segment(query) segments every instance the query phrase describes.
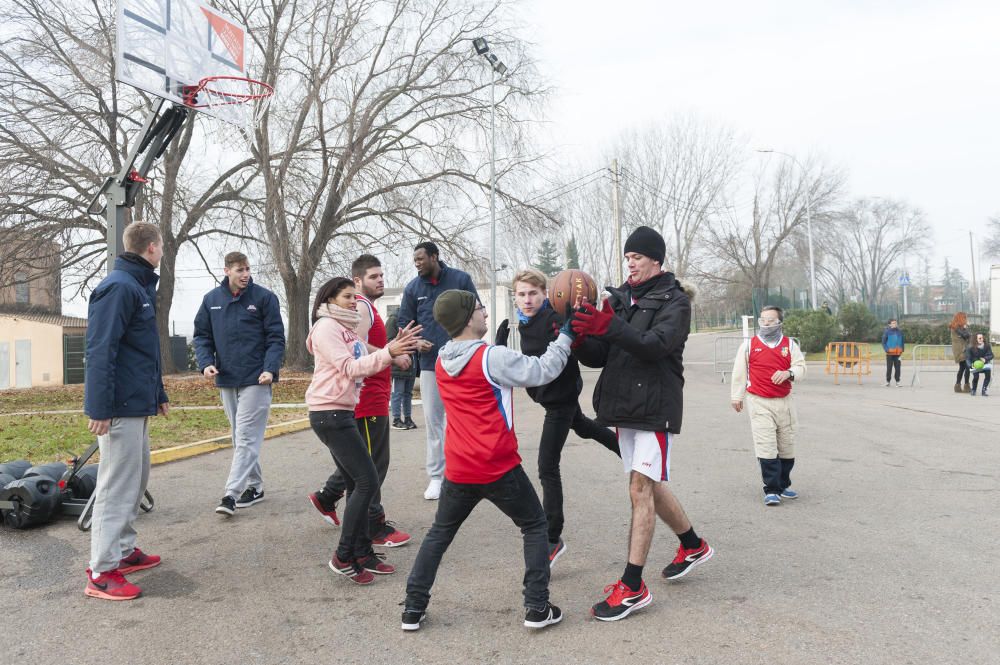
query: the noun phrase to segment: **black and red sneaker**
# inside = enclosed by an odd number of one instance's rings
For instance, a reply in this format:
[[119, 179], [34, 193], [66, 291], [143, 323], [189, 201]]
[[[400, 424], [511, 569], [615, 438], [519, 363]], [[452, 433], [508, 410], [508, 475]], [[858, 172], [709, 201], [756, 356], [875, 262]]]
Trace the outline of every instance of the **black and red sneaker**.
[[340, 522], [336, 510], [336, 500], [331, 504], [325, 504], [320, 492], [315, 492], [308, 495], [310, 503], [319, 511], [326, 522], [334, 526], [339, 526]]
[[662, 572], [663, 577], [667, 579], [677, 579], [684, 576], [692, 569], [710, 559], [713, 555], [714, 551], [703, 538], [698, 548], [691, 549], [687, 549], [680, 545], [673, 561]]
[[156, 555], [150, 555], [143, 553], [137, 546], [130, 555], [121, 560], [118, 568], [118, 572], [124, 575], [134, 572], [151, 568], [160, 565], [161, 561], [161, 557]]
[[328, 564], [331, 570], [338, 574], [345, 576], [353, 582], [360, 585], [368, 585], [374, 582], [374, 575], [370, 571], [363, 568], [354, 561], [346, 562], [340, 560], [335, 553]]
[[634, 611], [643, 608], [652, 602], [652, 596], [644, 582], [641, 582], [639, 590], [633, 591], [620, 580], [615, 583], [604, 588], [605, 593], [611, 592], [607, 599], [593, 606], [591, 612], [593, 617], [602, 621], [616, 621], [624, 618]]
[[377, 575], [386, 575], [396, 573], [396, 568], [390, 564], [384, 562], [385, 555], [373, 553], [365, 557], [357, 559], [357, 564], [364, 570]]
[[372, 545], [384, 547], [398, 547], [406, 544], [411, 540], [411, 536], [407, 533], [395, 528], [394, 522], [382, 521], [375, 535], [372, 539]]
[[554, 544], [549, 542], [549, 562], [550, 568], [553, 567], [556, 560], [564, 554], [566, 550], [565, 542], [560, 538], [558, 542]]
[[141, 590], [138, 586], [127, 581], [123, 574], [117, 569], [99, 574], [96, 579], [92, 577], [92, 571], [88, 568], [86, 572], [88, 580], [84, 595], [107, 600], [120, 601], [136, 599], [141, 594]]

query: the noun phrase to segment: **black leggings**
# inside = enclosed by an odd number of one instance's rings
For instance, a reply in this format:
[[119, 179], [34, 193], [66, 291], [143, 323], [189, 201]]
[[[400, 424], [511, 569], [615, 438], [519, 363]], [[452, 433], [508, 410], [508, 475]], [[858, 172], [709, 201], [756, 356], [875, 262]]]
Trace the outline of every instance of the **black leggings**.
[[959, 367], [956, 379], [956, 384], [959, 384], [963, 383], [963, 376], [964, 378], [964, 383], [969, 384], [970, 370], [968, 363], [964, 360], [958, 362]]
[[974, 391], [977, 389], [980, 375], [984, 376], [983, 385], [983, 391], [986, 391], [990, 384], [991, 380], [991, 369], [984, 369], [984, 370], [972, 372], [972, 390]]
[[538, 471], [543, 493], [543, 507], [548, 523], [548, 539], [550, 543], [558, 543], [564, 526], [563, 497], [560, 470], [561, 453], [571, 428], [581, 438], [594, 440], [620, 457], [620, 450], [617, 437], [614, 431], [600, 425], [585, 416], [577, 403], [546, 407], [538, 455]]
[[319, 438], [329, 449], [339, 470], [343, 475], [348, 495], [341, 528], [341, 536], [336, 553], [339, 560], [348, 561], [365, 557], [372, 553], [371, 537], [367, 518], [370, 506], [378, 490], [379, 480], [375, 466], [356, 425], [353, 411], [341, 410], [311, 411], [309, 415], [311, 427]]

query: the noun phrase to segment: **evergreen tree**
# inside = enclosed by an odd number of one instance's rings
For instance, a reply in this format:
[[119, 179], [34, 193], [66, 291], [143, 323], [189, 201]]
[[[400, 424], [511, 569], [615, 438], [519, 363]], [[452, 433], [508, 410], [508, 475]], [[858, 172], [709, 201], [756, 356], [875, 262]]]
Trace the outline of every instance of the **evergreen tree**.
[[538, 251], [538, 262], [533, 266], [547, 276], [553, 276], [562, 270], [558, 262], [558, 251], [554, 242], [550, 240], [546, 239], [542, 241]]
[[575, 236], [571, 236], [566, 247], [566, 269], [579, 269], [579, 255], [577, 246], [575, 240]]

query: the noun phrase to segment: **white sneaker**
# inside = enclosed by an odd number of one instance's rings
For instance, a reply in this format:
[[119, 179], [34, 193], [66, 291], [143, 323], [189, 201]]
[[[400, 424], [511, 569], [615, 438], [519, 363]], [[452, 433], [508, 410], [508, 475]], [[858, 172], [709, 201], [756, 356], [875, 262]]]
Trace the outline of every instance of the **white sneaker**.
[[438, 500], [441, 492], [442, 480], [433, 478], [430, 481], [428, 486], [424, 493], [424, 498], [427, 500]]

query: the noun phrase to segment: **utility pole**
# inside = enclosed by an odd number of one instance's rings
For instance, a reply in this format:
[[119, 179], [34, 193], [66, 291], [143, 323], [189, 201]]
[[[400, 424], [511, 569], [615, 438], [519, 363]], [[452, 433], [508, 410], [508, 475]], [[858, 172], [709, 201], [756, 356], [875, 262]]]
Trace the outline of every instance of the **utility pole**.
[[622, 264], [623, 260], [622, 243], [622, 227], [620, 205], [619, 173], [618, 160], [613, 158], [612, 165], [612, 196], [613, 216], [615, 228], [615, 244], [616, 278], [615, 287], [619, 286], [624, 282], [623, 275]]
[[970, 256], [972, 267], [972, 288], [976, 297], [976, 314], [981, 313], [981, 305], [980, 298], [977, 286], [976, 271], [976, 264], [973, 243], [973, 232], [969, 230], [970, 246]]

